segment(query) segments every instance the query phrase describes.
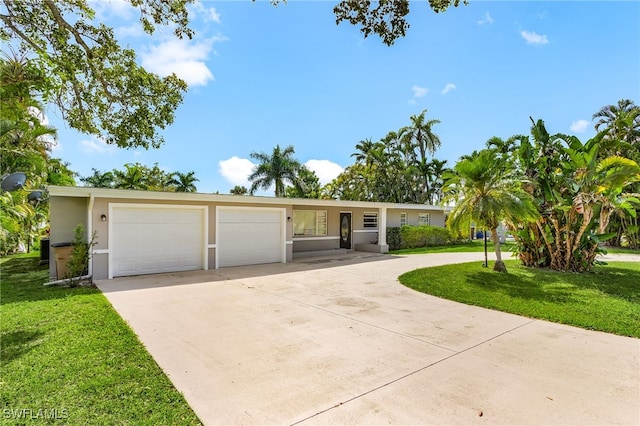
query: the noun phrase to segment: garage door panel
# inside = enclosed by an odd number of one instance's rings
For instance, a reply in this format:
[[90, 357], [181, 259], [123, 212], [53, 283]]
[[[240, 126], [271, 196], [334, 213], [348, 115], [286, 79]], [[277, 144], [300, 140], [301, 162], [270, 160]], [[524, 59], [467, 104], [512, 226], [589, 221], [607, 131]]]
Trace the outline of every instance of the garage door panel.
[[218, 212], [218, 237], [217, 246], [219, 267], [268, 263], [275, 263], [284, 261], [283, 256], [283, 214], [281, 210], [265, 209], [256, 208], [251, 210], [237, 209], [223, 209]]
[[112, 215], [112, 248], [113, 276], [121, 276], [203, 269], [204, 231], [203, 209], [184, 209], [165, 207], [114, 207]]

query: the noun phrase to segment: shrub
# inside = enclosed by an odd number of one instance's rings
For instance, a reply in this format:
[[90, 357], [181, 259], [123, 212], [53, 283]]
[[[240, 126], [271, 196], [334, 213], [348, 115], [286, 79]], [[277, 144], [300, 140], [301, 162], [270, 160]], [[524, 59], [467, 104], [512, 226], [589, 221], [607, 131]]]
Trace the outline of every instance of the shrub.
[[444, 228], [423, 225], [421, 226], [404, 226], [400, 228], [402, 243], [402, 248], [415, 248], [429, 246], [441, 246], [451, 244], [454, 242], [448, 230]]
[[391, 227], [387, 228], [386, 237], [387, 243], [389, 246], [389, 250], [397, 250], [402, 248], [402, 236], [400, 227]]

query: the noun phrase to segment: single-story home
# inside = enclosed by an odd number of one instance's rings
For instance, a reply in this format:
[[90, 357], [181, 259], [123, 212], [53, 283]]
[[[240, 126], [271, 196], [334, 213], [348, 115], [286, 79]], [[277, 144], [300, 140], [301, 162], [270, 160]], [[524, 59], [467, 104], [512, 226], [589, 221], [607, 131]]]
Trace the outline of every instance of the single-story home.
[[[445, 208], [439, 206], [333, 200], [283, 198], [195, 193], [160, 192], [103, 188], [49, 186], [48, 190], [50, 206], [50, 245], [73, 241], [74, 230], [79, 223], [83, 226], [88, 236], [97, 233], [88, 272], [96, 279], [109, 279], [122, 276], [217, 268], [266, 263], [289, 262], [298, 257], [333, 253], [337, 249], [387, 253], [386, 227], [426, 224], [443, 227], [445, 223]], [[50, 275], [56, 276], [55, 262], [50, 262]]]

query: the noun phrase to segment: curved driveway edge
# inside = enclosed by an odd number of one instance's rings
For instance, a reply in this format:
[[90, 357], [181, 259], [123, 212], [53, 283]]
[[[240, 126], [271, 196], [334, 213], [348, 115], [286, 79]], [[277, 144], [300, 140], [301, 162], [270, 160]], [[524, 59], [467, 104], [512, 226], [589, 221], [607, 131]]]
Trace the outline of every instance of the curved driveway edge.
[[484, 259], [482, 252], [399, 256], [360, 254], [337, 258], [307, 258], [289, 263], [123, 278], [96, 283], [121, 316], [126, 320], [202, 421], [207, 425], [234, 424], [640, 424], [640, 340], [576, 328], [460, 304], [419, 293], [398, 284], [397, 275], [416, 268]]

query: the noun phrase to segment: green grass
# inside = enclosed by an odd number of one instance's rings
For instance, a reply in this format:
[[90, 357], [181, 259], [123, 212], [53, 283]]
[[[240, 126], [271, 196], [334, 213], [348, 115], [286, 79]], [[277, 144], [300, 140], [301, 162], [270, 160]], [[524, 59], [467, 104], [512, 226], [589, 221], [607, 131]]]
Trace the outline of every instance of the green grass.
[[27, 422], [54, 423], [52, 417], [63, 418], [55, 421], [71, 425], [104, 424], [133, 425], [196, 425], [200, 422], [183, 397], [174, 387], [131, 330], [115, 311], [100, 291], [94, 288], [66, 288], [41, 286], [48, 280], [48, 266], [40, 266], [37, 253], [2, 258], [0, 265], [1, 354], [2, 372], [0, 387], [4, 420], [14, 424], [23, 424]]
[[399, 276], [400, 283], [418, 291], [451, 300], [530, 317], [627, 336], [640, 337], [640, 262], [611, 262], [608, 266], [597, 267], [595, 272], [582, 274], [564, 273], [523, 267], [516, 259], [505, 262], [510, 273], [501, 274], [484, 267], [478, 262], [451, 265], [420, 269]]
[[640, 254], [640, 249], [635, 249], [616, 247], [610, 247], [608, 246], [604, 248], [606, 249], [608, 253], [623, 254]]
[[[405, 254], [443, 253], [475, 252], [484, 252], [484, 240], [474, 240], [472, 241], [467, 241], [459, 244], [444, 246], [426, 247], [407, 249], [402, 249], [390, 251], [390, 254], [396, 254], [400, 255]], [[504, 253], [509, 253], [514, 245], [511, 241], [501, 244], [501, 251]], [[487, 241], [487, 251], [491, 254], [493, 251], [493, 244], [491, 241]]]

